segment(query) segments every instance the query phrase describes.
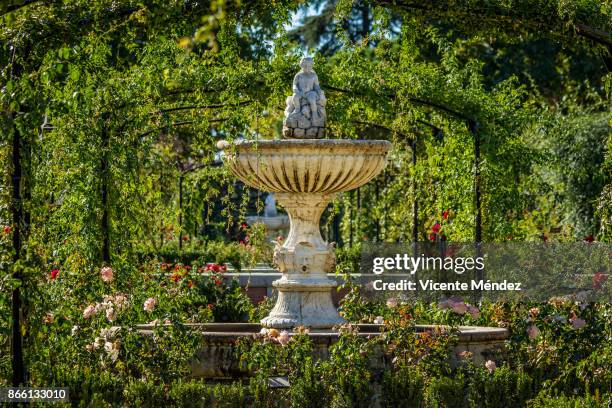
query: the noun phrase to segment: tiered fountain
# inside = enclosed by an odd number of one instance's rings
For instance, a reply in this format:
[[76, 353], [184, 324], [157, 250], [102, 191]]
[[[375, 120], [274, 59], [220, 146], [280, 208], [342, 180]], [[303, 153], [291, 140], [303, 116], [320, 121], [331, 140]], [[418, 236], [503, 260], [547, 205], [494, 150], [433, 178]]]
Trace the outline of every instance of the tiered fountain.
[[[325, 96], [319, 85], [312, 59], [304, 58], [301, 62], [302, 69], [295, 77], [293, 83], [293, 95], [287, 98], [282, 140], [241, 141], [236, 143], [220, 142], [219, 147], [225, 151], [225, 162], [233, 173], [247, 185], [275, 194], [279, 202], [289, 214], [290, 231], [285, 243], [275, 242], [274, 263], [282, 276], [272, 284], [279, 291], [276, 304], [268, 316], [261, 321], [261, 325], [248, 323], [215, 323], [190, 325], [201, 332], [206, 342], [191, 365], [193, 377], [229, 377], [246, 374], [233, 354], [236, 338], [258, 334], [262, 326], [269, 328], [293, 328], [299, 326], [308, 326], [319, 356], [325, 358], [329, 345], [338, 339], [338, 331], [332, 328], [344, 322], [332, 302], [331, 292], [338, 284], [326, 276], [335, 266], [334, 244], [324, 242], [319, 229], [320, 216], [336, 194], [360, 187], [380, 173], [385, 166], [391, 145], [388, 141], [346, 140], [321, 139], [326, 134]], [[494, 328], [461, 327], [455, 352], [468, 351], [473, 352], [475, 361], [481, 360], [502, 344], [509, 333], [504, 329]], [[380, 334], [380, 324], [358, 325], [360, 335], [368, 336]], [[141, 332], [152, 333], [151, 325], [142, 325]], [[415, 330], [422, 331], [431, 330], [431, 326], [417, 326]]]
[[275, 193], [279, 203], [286, 209], [290, 219], [289, 235], [282, 245], [278, 242], [274, 251], [274, 265], [282, 274], [281, 278], [272, 284], [278, 291], [277, 302], [270, 315], [262, 320], [262, 325], [273, 328], [289, 328], [302, 325], [314, 328], [329, 328], [343, 322], [332, 302], [331, 291], [337, 284], [326, 276], [335, 266], [334, 245], [323, 240], [319, 227], [321, 215], [336, 193], [347, 191], [358, 188], [372, 179], [386, 166], [387, 154], [391, 147], [389, 141], [341, 140], [318, 139], [325, 135], [326, 123], [325, 106], [326, 100], [313, 67], [313, 60], [305, 57], [301, 62], [302, 69], [295, 77], [293, 83], [293, 94], [287, 100], [283, 130], [284, 140], [241, 141], [232, 147], [226, 143], [226, 163], [234, 174], [247, 185], [262, 190]]

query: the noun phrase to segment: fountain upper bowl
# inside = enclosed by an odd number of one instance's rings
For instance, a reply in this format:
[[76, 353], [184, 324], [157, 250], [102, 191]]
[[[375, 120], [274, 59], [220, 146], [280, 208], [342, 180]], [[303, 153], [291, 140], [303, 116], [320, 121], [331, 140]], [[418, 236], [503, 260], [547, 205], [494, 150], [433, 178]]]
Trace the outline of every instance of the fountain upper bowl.
[[387, 163], [387, 156], [392, 143], [382, 140], [287, 139], [283, 140], [240, 141], [225, 148], [225, 160], [232, 173], [247, 185], [265, 191], [283, 193], [312, 193], [331, 194], [354, 189], [363, 185], [380, 173]]

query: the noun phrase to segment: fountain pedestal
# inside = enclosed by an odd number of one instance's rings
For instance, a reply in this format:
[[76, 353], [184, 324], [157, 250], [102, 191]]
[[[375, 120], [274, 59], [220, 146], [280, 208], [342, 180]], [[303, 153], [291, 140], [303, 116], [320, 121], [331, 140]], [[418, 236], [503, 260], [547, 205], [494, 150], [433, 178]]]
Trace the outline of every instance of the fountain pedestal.
[[330, 291], [337, 286], [337, 283], [327, 278], [326, 274], [330, 272], [335, 264], [334, 245], [326, 243], [322, 238], [319, 228], [320, 218], [328, 203], [333, 199], [333, 195], [320, 194], [278, 193], [279, 202], [288, 212], [290, 220], [290, 231], [284, 245], [277, 244], [274, 253], [274, 265], [284, 276], [272, 284], [279, 292], [278, 300], [270, 315], [262, 320], [262, 324], [267, 327], [286, 328], [302, 325], [315, 328], [330, 327], [344, 322], [333, 305]]
[[329, 328], [344, 322], [332, 302], [331, 291], [338, 285], [325, 275], [335, 267], [334, 244], [327, 244], [321, 236], [319, 224], [322, 213], [337, 193], [357, 188], [375, 177], [385, 166], [391, 144], [386, 141], [344, 140], [288, 140], [240, 141], [232, 147], [226, 145], [226, 162], [232, 172], [246, 184], [264, 191], [273, 192], [279, 203], [288, 213], [290, 221], [290, 231], [283, 244], [275, 243], [274, 264], [283, 276], [272, 284], [278, 291], [278, 299], [269, 316], [261, 320], [262, 326], [274, 328], [289, 328], [303, 325], [313, 328]]

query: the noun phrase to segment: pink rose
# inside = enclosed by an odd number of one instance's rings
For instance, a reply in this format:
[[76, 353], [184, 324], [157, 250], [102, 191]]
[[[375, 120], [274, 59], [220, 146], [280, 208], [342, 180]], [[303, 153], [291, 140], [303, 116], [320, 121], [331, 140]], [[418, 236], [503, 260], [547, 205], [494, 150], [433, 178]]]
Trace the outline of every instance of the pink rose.
[[106, 310], [106, 317], [109, 322], [113, 322], [116, 320], [117, 316], [117, 314], [114, 308], [110, 307]]
[[104, 282], [111, 282], [113, 279], [113, 275], [114, 273], [112, 268], [107, 266], [108, 267], [103, 267], [100, 272], [101, 278]]
[[466, 304], [462, 302], [453, 302], [452, 304], [451, 302], [451, 307], [454, 312], [461, 315], [465, 314], [468, 310], [468, 308]]
[[83, 313], [83, 317], [86, 319], [90, 318], [92, 316], [96, 313], [96, 309], [95, 306], [91, 305], [90, 305], [86, 307]]
[[480, 315], [479, 309], [477, 307], [470, 305], [467, 306], [467, 311], [473, 319], [478, 319]]
[[569, 319], [574, 329], [578, 329], [582, 328], [586, 326], [586, 321], [576, 316], [575, 312], [572, 312], [570, 319]]
[[284, 346], [285, 345], [289, 342], [291, 338], [290, 337], [288, 331], [284, 330], [279, 334], [279, 335], [276, 340], [282, 345]]
[[113, 299], [116, 306], [120, 309], [122, 309], [126, 307], [127, 305], [127, 296], [123, 294], [118, 294]]
[[493, 373], [496, 369], [497, 367], [495, 362], [491, 360], [488, 360], [485, 364], [485, 368], [490, 372], [488, 373]]
[[535, 339], [540, 336], [540, 331], [537, 326], [533, 325], [531, 325], [527, 330], [528, 337], [531, 339]]
[[151, 312], [154, 310], [157, 303], [156, 299], [152, 298], [148, 298], [144, 303], [143, 307], [145, 311], [150, 312]]
[[393, 308], [397, 307], [398, 303], [398, 302], [397, 298], [393, 297], [387, 299], [386, 304], [389, 308]]
[[442, 310], [445, 310], [451, 308], [452, 302], [448, 299], [446, 299], [438, 303], [438, 308]]

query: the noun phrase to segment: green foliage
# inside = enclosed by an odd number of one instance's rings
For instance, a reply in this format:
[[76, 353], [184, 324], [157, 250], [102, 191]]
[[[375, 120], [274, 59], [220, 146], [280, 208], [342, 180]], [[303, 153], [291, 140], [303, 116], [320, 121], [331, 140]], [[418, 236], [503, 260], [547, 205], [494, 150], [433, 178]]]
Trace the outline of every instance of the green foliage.
[[468, 381], [462, 376], [458, 376], [454, 378], [446, 377], [437, 378], [433, 379], [427, 391], [427, 397], [428, 405], [435, 408], [465, 408], [469, 407], [469, 394], [465, 392], [468, 387]]
[[[532, 403], [536, 406], [603, 406], [610, 391], [610, 306], [551, 302], [534, 315], [529, 305], [484, 304], [472, 315], [421, 303], [388, 305], [366, 299], [353, 283], [341, 311], [350, 322], [371, 322], [380, 315], [391, 327], [379, 340], [365, 339], [348, 326], [326, 361], [314, 358], [312, 340], [302, 333], [283, 346], [270, 339], [247, 345], [242, 356], [258, 374], [249, 384], [217, 385], [185, 380], [187, 362], [201, 343], [184, 322], [258, 320], [271, 307], [268, 301], [255, 310], [235, 282], [224, 282], [222, 271], [197, 271], [209, 264], [229, 263], [236, 269], [269, 259], [262, 230], [241, 228], [246, 212], [261, 210], [261, 196], [236, 183], [215, 157], [219, 138], [279, 138], [284, 104], [301, 50], [294, 38], [316, 49], [316, 68], [328, 97], [329, 134], [339, 138], [390, 139], [395, 146], [387, 170], [369, 185], [338, 198], [328, 220], [342, 216], [340, 242], [356, 244], [338, 251], [338, 273], [356, 271], [360, 242], [409, 240], [414, 202], [419, 204], [418, 238], [427, 241], [431, 225], [444, 219], [444, 236], [451, 241], [473, 240], [475, 165], [479, 165], [485, 241], [534, 240], [562, 232], [554, 239], [573, 240], [592, 235], [605, 243], [611, 239], [610, 139], [605, 84], [609, 84], [610, 4], [595, 0], [517, 0], [397, 2], [319, 2], [326, 24], [316, 33], [285, 29], [298, 2], [176, 1], [157, 0], [32, 2], [25, 0], [0, 5], [0, 161], [10, 164], [15, 140], [22, 160], [21, 202], [11, 197], [14, 168], [4, 165], [0, 183], [0, 385], [9, 379], [9, 293], [20, 284], [24, 294], [23, 325], [30, 385], [70, 386], [77, 406], [208, 406], [273, 406], [275, 399], [296, 406], [368, 406], [382, 386], [384, 404], [444, 406], [510, 406], [530, 399], [538, 386], [546, 391]], [[510, 328], [509, 363], [491, 374], [480, 367], [452, 369], [447, 362], [455, 331], [426, 335], [414, 331], [414, 323], [497, 325]], [[266, 380], [269, 375], [287, 375], [293, 385], [288, 391], [271, 391]], [[377, 348], [397, 358], [384, 373], [375, 367]], [[24, 244], [16, 262], [11, 230], [19, 226]], [[115, 277], [107, 283], [99, 278], [101, 267], [112, 267]], [[139, 333], [138, 324], [154, 322], [150, 335]], [[481, 160], [474, 162], [476, 136], [480, 140]], [[24, 273], [24, 282], [11, 278], [14, 271]], [[145, 310], [144, 302], [154, 298], [156, 306]], [[108, 333], [110, 326], [121, 326], [120, 333]], [[18, 208], [23, 210], [22, 219], [12, 219]], [[417, 164], [412, 164], [412, 146], [417, 152]], [[96, 313], [83, 316], [90, 305]], [[305, 17], [311, 27], [317, 19]]]
[[512, 369], [507, 366], [503, 366], [492, 373], [481, 371], [477, 371], [474, 376], [469, 380], [473, 383], [471, 393], [472, 404], [477, 407], [524, 406], [526, 402], [534, 397], [536, 388], [534, 382], [530, 376], [521, 370], [516, 370]]
[[423, 394], [425, 387], [425, 382], [423, 376], [419, 371], [407, 366], [403, 366], [396, 371], [385, 371], [383, 375], [382, 384], [382, 398], [383, 396], [382, 406], [386, 407], [409, 408], [419, 408], [423, 407], [425, 403]]
[[610, 405], [612, 401], [612, 396], [609, 395], [605, 396], [589, 396], [583, 397], [572, 397], [564, 396], [558, 397], [540, 396], [531, 403], [528, 407], [539, 408], [604, 408]]

